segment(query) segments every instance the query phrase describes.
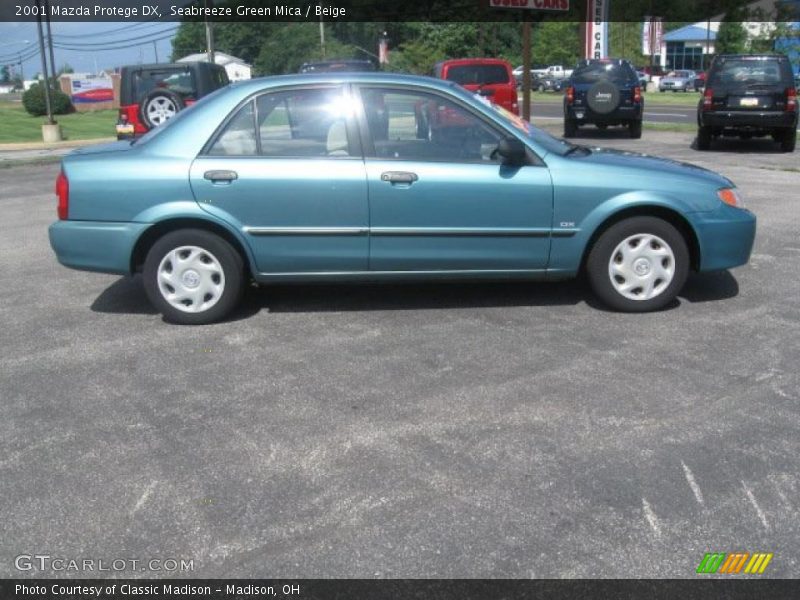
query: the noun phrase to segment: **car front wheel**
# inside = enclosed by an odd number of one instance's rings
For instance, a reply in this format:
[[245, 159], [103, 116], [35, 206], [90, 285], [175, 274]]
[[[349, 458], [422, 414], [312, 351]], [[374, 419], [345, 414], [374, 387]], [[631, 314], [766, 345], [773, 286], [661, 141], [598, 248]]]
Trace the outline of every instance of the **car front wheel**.
[[240, 255], [227, 241], [210, 232], [194, 229], [185, 229], [169, 233], [157, 240], [148, 253], [144, 264], [143, 277], [145, 290], [151, 302], [164, 316], [167, 321], [180, 324], [207, 324], [222, 319], [238, 304], [243, 288], [244, 276], [243, 261]]
[[593, 290], [600, 300], [613, 309], [625, 312], [645, 312], [661, 309], [675, 298], [685, 283], [689, 269], [689, 254], [686, 242], [680, 232], [664, 220], [652, 217], [633, 217], [615, 224], [603, 233], [591, 249], [587, 262], [587, 274]]

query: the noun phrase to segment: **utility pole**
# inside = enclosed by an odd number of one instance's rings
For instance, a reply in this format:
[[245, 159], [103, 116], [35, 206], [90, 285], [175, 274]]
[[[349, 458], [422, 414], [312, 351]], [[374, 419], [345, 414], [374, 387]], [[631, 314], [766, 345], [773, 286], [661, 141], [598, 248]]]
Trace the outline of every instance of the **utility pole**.
[[320, 16], [319, 30], [320, 32], [320, 42], [322, 58], [325, 59], [326, 57], [325, 31], [322, 16]]
[[56, 89], [57, 67], [54, 58], [53, 43], [50, 19], [50, 7], [49, 0], [44, 0], [45, 17], [48, 40], [49, 55], [52, 74], [53, 79], [52, 84], [54, 89]]
[[[205, 20], [205, 24], [207, 51], [208, 62], [214, 65], [215, 61], [214, 38], [213, 33], [213, 25], [206, 16]], [[210, 12], [211, 6], [211, 0], [205, 0], [205, 6]]]
[[155, 41], [153, 41], [154, 52], [155, 56], [155, 62], [158, 63], [159, 63], [158, 53], [157, 46], [157, 42]]
[[523, 55], [523, 78], [522, 82], [523, 92], [523, 105], [522, 116], [525, 121], [530, 121], [531, 81], [531, 23], [527, 11], [524, 15], [523, 28], [523, 45], [522, 49]]
[[45, 53], [44, 34], [42, 25], [40, 0], [34, 0], [37, 8], [37, 24], [40, 54], [42, 65], [43, 74], [45, 78], [45, 83], [44, 88], [46, 109], [47, 113], [48, 122], [49, 126], [54, 124], [50, 94], [50, 88], [48, 82], [48, 76], [47, 63]]

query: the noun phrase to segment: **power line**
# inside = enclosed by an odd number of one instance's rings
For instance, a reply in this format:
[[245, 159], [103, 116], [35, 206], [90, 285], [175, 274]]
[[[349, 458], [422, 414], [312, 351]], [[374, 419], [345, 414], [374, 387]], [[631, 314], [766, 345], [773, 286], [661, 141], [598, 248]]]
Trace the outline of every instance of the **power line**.
[[[104, 37], [110, 34], [121, 31], [129, 31], [138, 27], [144, 27], [159, 24], [161, 23], [155, 19], [145, 22], [138, 22], [134, 24], [99, 32], [94, 32], [90, 35], [93, 37]], [[87, 34], [66, 34], [56, 33], [53, 38], [86, 38]]]
[[100, 47], [110, 49], [114, 46], [131, 42], [138, 42], [131, 45], [139, 45], [139, 43], [148, 43], [154, 40], [147, 38], [167, 33], [171, 34], [179, 28], [176, 26], [171, 28], [152, 32], [139, 36], [128, 38], [103, 42], [87, 42], [83, 43], [77, 42], [64, 42], [54, 39], [54, 42], [63, 45], [79, 46], [83, 49], [96, 48]]
[[148, 45], [152, 43], [173, 38], [171, 33], [160, 37], [136, 42], [128, 44], [111, 46], [112, 45], [104, 45], [100, 47], [92, 47], [68, 45], [62, 43], [54, 42], [54, 47], [58, 48], [62, 50], [78, 51], [95, 52], [105, 50], [118, 50], [142, 46]]

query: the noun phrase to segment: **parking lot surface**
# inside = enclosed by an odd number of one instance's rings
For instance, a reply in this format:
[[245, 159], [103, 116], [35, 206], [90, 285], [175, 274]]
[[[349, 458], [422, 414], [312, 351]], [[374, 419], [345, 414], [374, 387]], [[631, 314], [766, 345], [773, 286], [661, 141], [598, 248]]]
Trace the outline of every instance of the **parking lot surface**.
[[90, 576], [94, 573], [18, 572], [13, 557], [35, 553], [68, 558], [192, 558], [195, 577], [692, 577], [705, 552], [773, 552], [766, 576], [800, 576], [800, 375], [800, 253], [797, 155], [780, 154], [770, 142], [720, 144], [712, 153], [691, 150], [692, 134], [647, 131], [639, 142], [621, 133], [587, 131], [582, 142], [662, 155], [716, 169], [737, 182], [760, 224], [751, 264], [738, 270], [691, 278], [678, 303], [657, 314], [629, 315], [604, 311], [582, 282], [275, 287], [252, 291], [232, 320], [204, 328], [169, 326], [149, 307], [139, 279], [70, 271], [57, 264], [47, 242], [47, 226], [55, 217], [55, 165], [0, 170], [0, 312], [3, 342], [0, 349], [0, 519], [3, 524], [0, 576]]

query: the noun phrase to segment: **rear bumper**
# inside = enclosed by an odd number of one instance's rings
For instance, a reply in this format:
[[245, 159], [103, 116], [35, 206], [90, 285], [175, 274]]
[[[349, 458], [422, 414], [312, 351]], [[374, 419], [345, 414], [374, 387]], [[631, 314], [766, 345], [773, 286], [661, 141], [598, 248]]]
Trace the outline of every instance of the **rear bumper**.
[[145, 223], [125, 223], [65, 220], [53, 223], [49, 229], [49, 239], [58, 261], [63, 265], [74, 269], [119, 274], [130, 274], [132, 250], [140, 236], [151, 224]]
[[709, 212], [691, 214], [692, 223], [698, 235], [700, 250], [700, 271], [710, 271], [728, 269], [746, 264], [749, 260], [753, 245], [756, 231], [756, 216], [749, 211], [735, 208], [727, 205], [722, 205], [719, 209]]
[[642, 119], [643, 105], [639, 105], [621, 106], [610, 113], [604, 114], [596, 113], [587, 105], [567, 105], [565, 108], [565, 118], [576, 121], [578, 124], [583, 123], [610, 123], [608, 124], [633, 121]]
[[700, 125], [723, 129], [728, 128], [768, 129], [797, 127], [798, 121], [797, 113], [778, 111], [761, 112], [753, 111], [708, 111], [700, 113]]

